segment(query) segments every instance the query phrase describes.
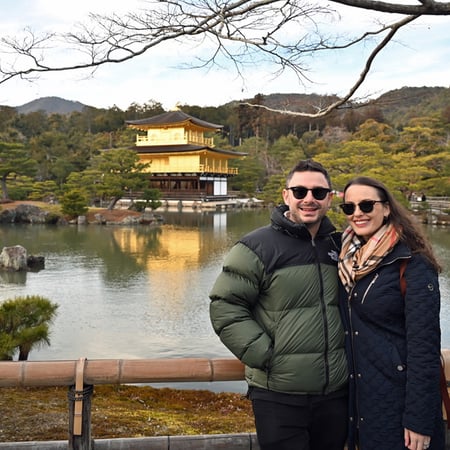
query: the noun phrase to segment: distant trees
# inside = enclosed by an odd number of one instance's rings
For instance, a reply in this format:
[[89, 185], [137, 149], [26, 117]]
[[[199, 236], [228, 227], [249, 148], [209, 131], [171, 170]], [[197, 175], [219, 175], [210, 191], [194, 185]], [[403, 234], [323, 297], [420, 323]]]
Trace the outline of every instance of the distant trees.
[[148, 188], [143, 190], [143, 192], [139, 200], [135, 201], [132, 206], [135, 210], [140, 211], [145, 211], [146, 208], [150, 208], [152, 211], [158, 208], [162, 205], [161, 198], [161, 193], [158, 189]]
[[150, 100], [142, 105], [137, 103], [133, 103], [129, 106], [125, 112], [126, 120], [136, 120], [155, 116], [164, 113], [165, 111], [161, 103], [154, 100]]
[[301, 138], [283, 137], [270, 144], [259, 141], [254, 143], [246, 160], [239, 163], [244, 167], [254, 167], [257, 163], [263, 171], [243, 171], [244, 186], [257, 186], [263, 191], [256, 194], [251, 194], [275, 203], [280, 201], [279, 191], [283, 188], [287, 172], [297, 160], [307, 157], [312, 157], [321, 162], [329, 169], [335, 189], [342, 190], [346, 183], [351, 177], [362, 174], [375, 177], [383, 181], [396, 192], [399, 199], [405, 200], [411, 192], [425, 192], [429, 195], [450, 195], [450, 128], [430, 118], [413, 119], [399, 132], [389, 126], [371, 119], [360, 125], [354, 133], [335, 132], [331, 133], [325, 129], [323, 133], [305, 133]]
[[[283, 184], [286, 171], [300, 159], [313, 157], [324, 161], [332, 173], [335, 186], [340, 190], [348, 177], [355, 173], [379, 175], [391, 187], [405, 198], [410, 191], [425, 192], [429, 195], [450, 195], [450, 151], [450, 122], [446, 105], [450, 100], [450, 88], [406, 88], [380, 97], [379, 109], [373, 107], [360, 109], [350, 116], [341, 110], [322, 118], [309, 118], [279, 115], [234, 104], [205, 108], [187, 105], [183, 107], [186, 112], [209, 122], [225, 125], [223, 134], [214, 136], [216, 147], [229, 150], [237, 149], [248, 154], [245, 159], [233, 161], [232, 165], [238, 167], [239, 175], [229, 179], [230, 190], [240, 191], [242, 195], [255, 196], [268, 201], [280, 202], [279, 191]], [[161, 105], [153, 100], [143, 106], [133, 104], [126, 112], [114, 107], [111, 112], [91, 108], [68, 115], [31, 114], [31, 119], [0, 106], [0, 135], [5, 138], [0, 143], [0, 178], [3, 172], [8, 197], [15, 199], [54, 200], [62, 202], [68, 215], [76, 214], [71, 205], [79, 212], [94, 203], [106, 204], [112, 209], [120, 197], [128, 196], [134, 198], [136, 193], [145, 196], [151, 169], [148, 164], [142, 164], [133, 148], [136, 133], [124, 126], [126, 116], [138, 117], [142, 114], [155, 114], [160, 112]], [[306, 97], [296, 96], [286, 100], [275, 94], [269, 101], [308, 102]], [[140, 198], [145, 202], [159, 202], [158, 196], [152, 194], [149, 198]], [[114, 129], [120, 115], [123, 122], [118, 129]]]
[[18, 176], [19, 175], [28, 175], [30, 176], [34, 174], [36, 170], [36, 162], [30, 158], [29, 154], [22, 144], [17, 144], [2, 142], [0, 142], [0, 185], [2, 193], [2, 201], [10, 201], [7, 184], [9, 178]]
[[112, 149], [101, 153], [92, 158], [89, 166], [85, 171], [73, 173], [69, 176], [66, 189], [75, 189], [85, 193], [87, 198], [104, 198], [109, 200], [108, 209], [113, 209], [118, 200], [123, 197], [129, 195], [136, 191], [142, 191], [147, 187], [148, 183], [147, 177], [150, 164], [141, 163], [138, 155], [134, 150], [122, 149]]
[[30, 352], [34, 348], [43, 345], [50, 345], [50, 332], [49, 327], [56, 315], [58, 305], [43, 297], [34, 295], [35, 296], [18, 297], [12, 300], [6, 300], [0, 304], [0, 360], [12, 360], [15, 353], [18, 351], [18, 360], [27, 360]]
[[61, 212], [70, 218], [75, 218], [79, 216], [84, 215], [88, 212], [88, 200], [85, 194], [81, 190], [73, 189], [66, 192], [62, 197], [60, 202], [61, 204]]

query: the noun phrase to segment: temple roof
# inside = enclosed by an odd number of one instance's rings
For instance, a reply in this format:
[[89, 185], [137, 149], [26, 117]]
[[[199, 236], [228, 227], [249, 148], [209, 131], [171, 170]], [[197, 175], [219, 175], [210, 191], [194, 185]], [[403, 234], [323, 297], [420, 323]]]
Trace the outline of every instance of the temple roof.
[[215, 124], [204, 121], [189, 115], [179, 110], [171, 111], [153, 117], [136, 120], [128, 120], [124, 122], [129, 125], [136, 127], [142, 126], [146, 128], [160, 127], [166, 125], [172, 125], [185, 123], [190, 122], [195, 125], [202, 128], [215, 130], [219, 130], [224, 127], [221, 125]]

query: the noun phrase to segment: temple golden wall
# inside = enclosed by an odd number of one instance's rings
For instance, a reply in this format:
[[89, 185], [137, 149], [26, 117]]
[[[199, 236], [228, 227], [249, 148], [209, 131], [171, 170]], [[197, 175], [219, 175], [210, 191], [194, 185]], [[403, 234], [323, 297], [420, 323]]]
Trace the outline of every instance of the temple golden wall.
[[203, 131], [196, 128], [180, 127], [167, 127], [165, 128], [152, 128], [147, 130], [145, 135], [140, 134], [136, 136], [136, 145], [141, 146], [179, 145], [194, 144], [207, 145], [214, 148], [214, 142], [213, 138], [205, 137]]
[[228, 159], [226, 156], [222, 157], [220, 155], [216, 156], [208, 152], [205, 156], [204, 151], [202, 154], [198, 153], [192, 154], [187, 153], [171, 154], [140, 154], [139, 156], [142, 162], [150, 162], [151, 164], [148, 172], [155, 173], [196, 173], [201, 172], [224, 173], [228, 173]]
[[186, 143], [185, 138], [184, 127], [173, 127], [175, 128], [159, 129], [151, 129], [147, 131], [147, 136], [148, 140], [151, 145], [157, 145], [178, 144], [182, 144]]

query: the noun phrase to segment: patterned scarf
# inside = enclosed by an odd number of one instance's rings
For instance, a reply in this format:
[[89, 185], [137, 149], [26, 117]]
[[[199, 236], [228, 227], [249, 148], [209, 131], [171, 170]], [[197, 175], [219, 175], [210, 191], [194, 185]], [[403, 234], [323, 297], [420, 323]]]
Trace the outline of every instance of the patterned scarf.
[[383, 226], [366, 242], [361, 241], [350, 226], [347, 227], [342, 236], [342, 247], [338, 263], [339, 275], [345, 289], [349, 292], [358, 279], [363, 277], [377, 268], [379, 264], [383, 259], [393, 248], [399, 240], [400, 236], [391, 223]]

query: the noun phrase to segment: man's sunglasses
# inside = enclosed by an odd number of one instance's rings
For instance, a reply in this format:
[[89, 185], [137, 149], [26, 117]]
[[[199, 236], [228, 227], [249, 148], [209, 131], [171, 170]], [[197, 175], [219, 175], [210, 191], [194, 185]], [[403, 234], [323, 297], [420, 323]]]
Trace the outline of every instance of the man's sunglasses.
[[310, 189], [307, 188], [302, 186], [294, 186], [296, 187], [291, 187], [285, 188], [292, 191], [293, 195], [296, 199], [304, 199], [310, 190], [313, 196], [316, 200], [324, 200], [328, 194], [329, 193], [331, 192], [331, 189], [322, 187], [318, 187]]
[[350, 215], [354, 214], [357, 205], [359, 207], [360, 211], [364, 213], [368, 213], [372, 212], [376, 203], [386, 203], [385, 201], [379, 200], [365, 200], [360, 202], [356, 205], [353, 203], [344, 203], [339, 205], [343, 211], [345, 215]]

